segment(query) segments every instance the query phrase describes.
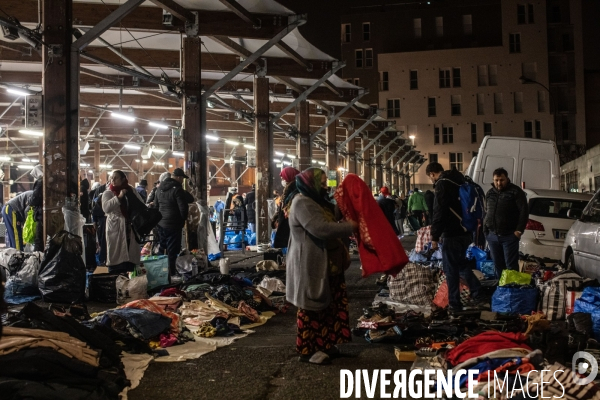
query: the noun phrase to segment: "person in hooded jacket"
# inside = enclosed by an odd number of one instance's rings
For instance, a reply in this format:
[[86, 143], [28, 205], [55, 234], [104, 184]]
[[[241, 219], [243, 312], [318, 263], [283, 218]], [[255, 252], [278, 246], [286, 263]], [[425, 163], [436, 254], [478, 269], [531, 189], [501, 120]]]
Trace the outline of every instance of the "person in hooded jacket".
[[290, 235], [290, 228], [288, 219], [291, 202], [286, 202], [286, 198], [289, 198], [292, 193], [296, 192], [296, 176], [301, 172], [292, 167], [286, 167], [281, 171], [280, 176], [282, 180], [282, 185], [284, 186], [283, 193], [281, 196], [282, 200], [280, 203], [275, 217], [277, 226], [273, 246], [275, 248], [287, 248]]
[[154, 203], [162, 215], [162, 218], [158, 224], [158, 229], [160, 233], [161, 249], [167, 251], [168, 257], [170, 276], [174, 277], [177, 276], [176, 263], [177, 256], [181, 250], [182, 240], [182, 231], [188, 216], [189, 204], [194, 202], [193, 196], [188, 192], [184, 190], [182, 185], [185, 179], [189, 179], [181, 168], [176, 168], [171, 177], [166, 179], [160, 183], [159, 189], [156, 193]]
[[22, 232], [33, 193], [33, 190], [29, 190], [17, 195], [5, 204], [2, 209], [2, 215], [6, 228], [6, 247], [14, 248], [21, 251], [24, 251], [23, 237]]
[[88, 179], [86, 178], [80, 181], [80, 212], [85, 219], [86, 223], [89, 222], [90, 218], [89, 195], [90, 184]]
[[129, 192], [137, 197], [139, 201], [143, 203], [141, 198], [135, 189], [130, 185], [124, 173], [119, 170], [114, 170], [111, 176], [111, 182], [108, 189], [102, 195], [102, 208], [106, 215], [107, 247], [107, 259], [106, 264], [110, 273], [119, 273], [133, 270], [135, 266], [140, 264], [140, 244], [136, 241], [129, 217], [129, 211], [126, 198]]
[[472, 272], [471, 265], [466, 259], [466, 252], [472, 241], [472, 234], [464, 229], [459, 218], [461, 214], [461, 205], [459, 197], [459, 188], [465, 181], [464, 176], [455, 169], [445, 172], [440, 163], [432, 162], [427, 167], [425, 172], [434, 185], [435, 193], [431, 229], [432, 250], [438, 250], [438, 243], [442, 241], [442, 250], [443, 270], [445, 274], [448, 288], [449, 310], [451, 314], [463, 310], [460, 295], [460, 277], [464, 279], [469, 287], [471, 296], [474, 301], [465, 307], [470, 308], [478, 308], [477, 301], [481, 284]]

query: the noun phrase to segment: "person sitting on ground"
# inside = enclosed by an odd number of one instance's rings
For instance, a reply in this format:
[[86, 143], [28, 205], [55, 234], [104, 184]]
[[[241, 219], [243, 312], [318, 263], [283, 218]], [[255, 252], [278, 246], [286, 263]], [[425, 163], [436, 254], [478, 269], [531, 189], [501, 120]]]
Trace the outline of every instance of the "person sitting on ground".
[[338, 223], [324, 197], [327, 186], [327, 177], [325, 172], [317, 168], [309, 168], [296, 177], [296, 189], [284, 201], [284, 207], [289, 206], [290, 241], [287, 259], [286, 292], [287, 300], [298, 307], [297, 316], [297, 328], [296, 351], [300, 354], [299, 361], [321, 365], [330, 363], [330, 357], [339, 354], [337, 345], [352, 341], [349, 326], [348, 304], [344, 273], [350, 262], [348, 250], [339, 239], [352, 235], [359, 225], [352, 221]]

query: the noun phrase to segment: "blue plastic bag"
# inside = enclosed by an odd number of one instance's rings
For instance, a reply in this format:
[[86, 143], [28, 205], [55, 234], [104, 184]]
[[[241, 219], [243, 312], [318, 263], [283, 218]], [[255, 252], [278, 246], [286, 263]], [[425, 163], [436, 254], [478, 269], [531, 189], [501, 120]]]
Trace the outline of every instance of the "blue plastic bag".
[[494, 312], [510, 314], [514, 315], [518, 314], [523, 315], [529, 315], [533, 311], [537, 310], [537, 304], [538, 288], [531, 286], [498, 286], [492, 297], [492, 311]]
[[250, 245], [255, 246], [257, 244], [256, 241], [256, 233], [252, 233], [251, 237], [250, 235], [249, 243]]
[[486, 279], [498, 279], [497, 276], [494, 262], [490, 260], [484, 260], [482, 261], [478, 261], [476, 262], [477, 268], [480, 272], [482, 272]]
[[596, 340], [600, 340], [600, 306], [599, 308], [600, 300], [600, 287], [588, 287], [584, 289], [581, 297], [575, 301], [574, 312], [582, 312], [591, 314], [594, 336]]
[[144, 268], [146, 272], [148, 283], [147, 289], [150, 290], [157, 287], [167, 285], [169, 284], [169, 275], [168, 256], [162, 255], [160, 256], [151, 256], [142, 258]]
[[486, 251], [482, 250], [475, 246], [470, 246], [467, 251], [467, 259], [470, 259], [475, 258], [475, 260], [480, 261], [490, 260]]

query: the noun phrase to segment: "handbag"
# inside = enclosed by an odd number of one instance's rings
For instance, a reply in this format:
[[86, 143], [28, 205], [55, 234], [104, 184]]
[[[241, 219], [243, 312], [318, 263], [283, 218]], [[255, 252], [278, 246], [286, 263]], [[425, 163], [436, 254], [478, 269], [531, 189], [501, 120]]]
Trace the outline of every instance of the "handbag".
[[131, 220], [131, 226], [135, 236], [136, 241], [139, 243], [143, 243], [143, 237], [147, 236], [158, 224], [162, 218], [162, 215], [158, 209], [154, 208], [149, 208], [134, 195], [131, 191], [128, 191], [126, 196], [130, 220]]
[[34, 217], [34, 208], [30, 207], [28, 211], [26, 220], [23, 229], [23, 243], [33, 244], [35, 240], [36, 224]]

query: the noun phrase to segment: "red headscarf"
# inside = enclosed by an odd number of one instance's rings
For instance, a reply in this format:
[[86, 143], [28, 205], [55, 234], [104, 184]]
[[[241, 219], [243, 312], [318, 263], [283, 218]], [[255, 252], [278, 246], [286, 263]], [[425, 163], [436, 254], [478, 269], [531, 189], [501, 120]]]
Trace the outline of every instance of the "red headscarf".
[[301, 173], [298, 170], [292, 167], [286, 167], [281, 171], [280, 176], [282, 179], [289, 183], [290, 182], [294, 181], [296, 176]]
[[390, 193], [388, 188], [384, 186], [380, 189], [380, 193], [384, 196], [390, 196]]
[[[121, 185], [117, 186], [115, 186], [111, 183], [109, 186], [110, 191], [116, 196], [118, 197], [120, 194], [121, 190], [131, 190], [131, 188], [126, 177], [124, 177], [121, 181]], [[127, 218], [128, 216], [127, 208], [127, 204], [125, 201], [121, 201], [120, 204], [120, 209], [124, 217]]]

